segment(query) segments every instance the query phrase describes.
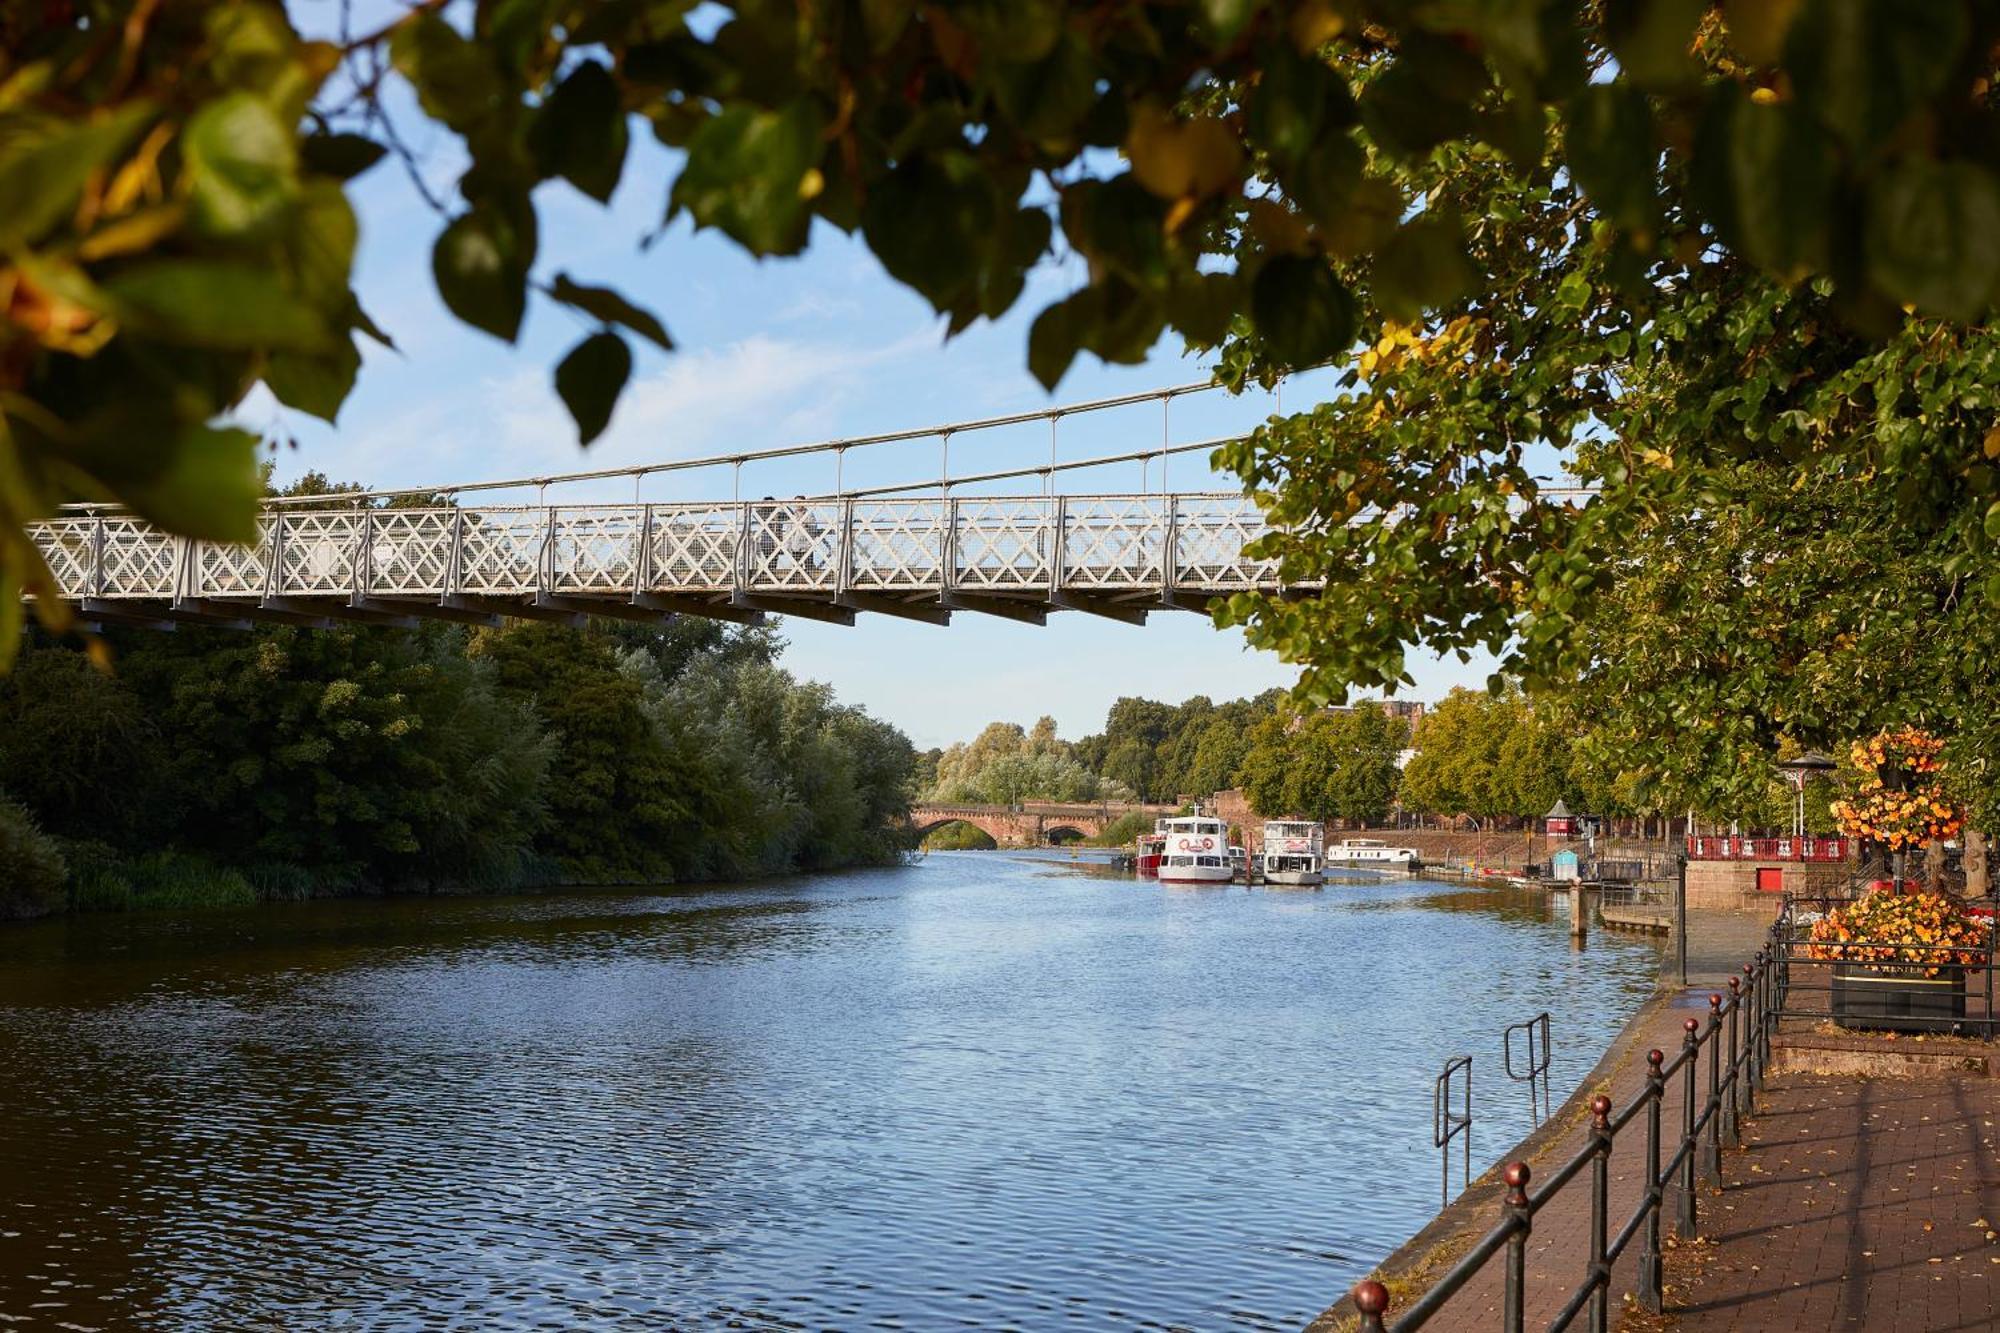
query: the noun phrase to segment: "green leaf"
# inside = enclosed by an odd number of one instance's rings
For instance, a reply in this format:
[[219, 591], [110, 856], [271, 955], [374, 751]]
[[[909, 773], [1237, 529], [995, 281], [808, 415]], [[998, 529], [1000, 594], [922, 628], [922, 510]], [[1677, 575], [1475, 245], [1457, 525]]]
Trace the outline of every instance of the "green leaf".
[[1651, 116], [1644, 92], [1623, 83], [1591, 85], [1569, 102], [1566, 147], [1571, 173], [1601, 213], [1629, 230], [1651, 229], [1659, 215], [1653, 174], [1657, 157]]
[[1394, 156], [1419, 158], [1438, 144], [1467, 134], [1477, 121], [1471, 105], [1490, 84], [1484, 63], [1476, 56], [1443, 39], [1413, 29], [1406, 32], [1400, 50], [1387, 71], [1366, 86], [1359, 98], [1362, 120], [1377, 143]]
[[387, 152], [386, 146], [359, 134], [348, 133], [311, 134], [300, 141], [300, 159], [307, 171], [345, 181], [360, 175], [381, 160]]
[[1221, 343], [1227, 334], [1240, 297], [1239, 283], [1233, 273], [1212, 272], [1182, 275], [1168, 292], [1167, 309], [1172, 322], [1194, 347], [1211, 347]]
[[622, 338], [612, 333], [598, 333], [577, 344], [557, 367], [553, 378], [558, 393], [578, 425], [580, 444], [588, 445], [604, 431], [633, 364], [630, 351]]
[[1419, 319], [1425, 310], [1449, 304], [1470, 289], [1475, 276], [1465, 255], [1462, 233], [1454, 220], [1424, 214], [1401, 227], [1377, 255], [1370, 289], [1376, 303], [1390, 317], [1406, 323]]
[[97, 119], [63, 122], [19, 112], [0, 117], [0, 202], [0, 249], [34, 242], [73, 212], [84, 185], [93, 172], [106, 166], [157, 115], [151, 103], [135, 100]]
[[1985, 169], [1967, 162], [1943, 163], [1919, 159], [1904, 161], [1870, 188], [1865, 231], [1866, 265], [1871, 280], [1891, 298], [1955, 320], [1969, 321], [1986, 312], [2000, 283], [2000, 188]]
[[325, 311], [338, 313], [351, 298], [352, 265], [358, 238], [358, 224], [343, 189], [331, 181], [318, 179], [307, 186], [286, 242], [300, 294], [308, 301]]
[[1356, 330], [1356, 311], [1353, 297], [1324, 259], [1306, 256], [1280, 256], [1267, 261], [1254, 279], [1251, 295], [1251, 310], [1258, 334], [1280, 363], [1296, 370], [1325, 362], [1349, 348]]
[[1789, 280], [1825, 265], [1835, 169], [1830, 140], [1795, 104], [1757, 105], [1729, 86], [1712, 105], [1697, 138], [1691, 186], [1723, 238], [1753, 262]]
[[1039, 61], [1051, 51], [1063, 31], [1065, 12], [1064, 0], [959, 0], [949, 11], [951, 19], [962, 25], [982, 54], [991, 61], [1011, 63]]
[[265, 363], [263, 380], [280, 402], [333, 424], [353, 387], [360, 365], [360, 358], [350, 337], [338, 338], [335, 350], [325, 354], [274, 352]]
[[[2000, 541], [2000, 502], [1994, 502], [1986, 511], [1983, 522], [1984, 535], [1990, 540]], [[1993, 576], [2000, 579], [2000, 573]]]
[[476, 130], [499, 107], [501, 90], [499, 73], [487, 51], [467, 40], [432, 10], [424, 10], [399, 23], [391, 38], [391, 55], [395, 68], [414, 85], [424, 111], [463, 134]]
[[569, 72], [537, 113], [528, 138], [544, 176], [561, 176], [585, 194], [602, 202], [608, 202], [620, 179], [627, 150], [628, 130], [618, 88], [610, 73], [598, 61], [585, 61]]
[[973, 284], [976, 259], [997, 226], [1000, 214], [993, 181], [975, 161], [961, 153], [907, 158], [871, 189], [863, 211], [863, 236], [890, 275], [926, 296], [939, 311], [948, 311]]
[[1623, 0], [1605, 7], [1607, 35], [1623, 75], [1643, 89], [1672, 89], [1692, 81], [1700, 71], [1690, 52], [1697, 24], [1709, 6], [1708, 0]]
[[438, 290], [449, 309], [467, 323], [511, 343], [516, 337], [525, 311], [526, 283], [533, 256], [532, 238], [524, 240], [518, 227], [497, 210], [476, 208], [454, 220], [439, 237], [433, 250], [433, 271]]
[[574, 281], [565, 273], [557, 273], [550, 294], [553, 299], [585, 312], [609, 324], [620, 325], [644, 337], [666, 351], [673, 351], [674, 344], [660, 321], [648, 311], [628, 301], [610, 288], [584, 285]]
[[1098, 295], [1094, 289], [1087, 288], [1044, 309], [1036, 318], [1031, 327], [1028, 344], [1028, 361], [1031, 372], [1046, 390], [1054, 391], [1083, 344], [1084, 326], [1091, 318], [1098, 304]]
[[256, 519], [263, 486], [256, 454], [257, 439], [250, 431], [184, 424], [156, 442], [149, 452], [155, 465], [148, 473], [123, 480], [118, 494], [136, 513], [165, 529], [184, 536], [220, 542], [250, 543], [257, 538]]
[[688, 210], [699, 226], [716, 226], [758, 255], [798, 253], [805, 245], [810, 209], [806, 178], [820, 156], [822, 119], [815, 101], [802, 97], [781, 109], [767, 111], [736, 104], [702, 124], [689, 142], [687, 160], [672, 189], [672, 208]]
[[1276, 162], [1295, 165], [1306, 160], [1324, 133], [1341, 133], [1355, 122], [1356, 110], [1345, 79], [1324, 61], [1300, 53], [1288, 39], [1281, 37], [1263, 46], [1261, 75], [1247, 107], [1246, 126], [1249, 137], [1264, 148]]
[[1811, 0], [1791, 24], [1786, 38], [1784, 68], [1790, 74], [1801, 106], [1830, 129], [1852, 152], [1865, 153], [1906, 124], [1950, 77], [1967, 39], [1966, 8], [1962, 3], [1909, 4], [1891, 0]]
[[190, 120], [182, 140], [185, 178], [190, 190], [191, 218], [197, 229], [211, 237], [233, 239], [270, 232], [298, 198], [297, 151], [292, 132], [260, 97], [241, 91], [203, 105]]
[[163, 341], [226, 349], [327, 350], [332, 336], [323, 317], [286, 288], [269, 268], [224, 260], [168, 259], [121, 269], [102, 283], [123, 322], [129, 329]]
[[1232, 41], [1265, 5], [1265, 0], [1201, 0], [1201, 11], [1209, 26], [1222, 42]]

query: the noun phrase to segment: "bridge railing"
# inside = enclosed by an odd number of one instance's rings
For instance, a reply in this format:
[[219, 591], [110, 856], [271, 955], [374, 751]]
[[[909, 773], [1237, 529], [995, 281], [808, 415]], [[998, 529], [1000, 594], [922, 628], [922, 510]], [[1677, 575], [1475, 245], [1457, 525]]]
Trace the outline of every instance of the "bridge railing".
[[117, 512], [67, 516], [32, 526], [31, 534], [66, 597], [142, 600], [332, 597], [432, 598], [456, 593], [509, 597], [542, 593], [598, 598], [646, 593], [823, 597], [859, 592], [1053, 596], [1060, 592], [1224, 591], [1277, 584], [1276, 562], [1249, 559], [1242, 549], [1267, 531], [1257, 506], [1243, 495], [1178, 495], [874, 498], [849, 497], [677, 504], [399, 508], [266, 508], [255, 544], [240, 546], [184, 540]]

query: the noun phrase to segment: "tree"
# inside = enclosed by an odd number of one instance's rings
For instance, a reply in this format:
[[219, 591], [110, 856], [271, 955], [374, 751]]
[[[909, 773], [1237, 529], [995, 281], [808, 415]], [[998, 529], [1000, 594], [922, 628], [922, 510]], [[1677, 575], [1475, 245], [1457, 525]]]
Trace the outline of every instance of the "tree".
[[[377, 30], [307, 39], [276, 2], [60, 0], [6, 10], [1, 183], [8, 201], [0, 347], [7, 468], [0, 472], [0, 640], [11, 648], [21, 586], [47, 595], [50, 578], [19, 526], [65, 498], [118, 499], [180, 533], [248, 540], [257, 490], [249, 435], [213, 423], [259, 381], [295, 409], [334, 419], [359, 367], [355, 336], [387, 341], [350, 289], [356, 227], [343, 185], [390, 154], [410, 160], [388, 70], [413, 85], [421, 116], [456, 138], [468, 165], [447, 197], [417, 184], [439, 217], [432, 265], [443, 301], [465, 323], [511, 342], [531, 298], [568, 307], [592, 326], [554, 371], [584, 443], [601, 433], [632, 370], [631, 337], [670, 348], [662, 321], [605, 288], [537, 269], [537, 189], [556, 180], [602, 203], [625, 174], [634, 116], [681, 155], [666, 207], [762, 256], [802, 251], [817, 220], [861, 235], [892, 276], [924, 295], [956, 331], [1013, 307], [1060, 230], [1091, 276], [1034, 320], [1027, 361], [1052, 386], [1080, 351], [1132, 363], [1170, 329], [1194, 348], [1222, 345], [1231, 384], [1402, 341], [1425, 313], [1502, 309], [1521, 289], [1491, 242], [1522, 229], [1423, 183], [1433, 163], [1522, 184], [1564, 218], [1557, 254], [1595, 252], [1608, 283], [1537, 288], [1517, 312], [1531, 322], [1551, 304], [1582, 332], [1609, 337], [1598, 318], [1725, 253], [1782, 276], [1825, 273], [1850, 323], [1880, 337], [1908, 307], [1956, 321], [1982, 316], [2000, 279], [1998, 142], [1986, 129], [1996, 10], [1987, 0], [1729, 5], [1726, 22], [1702, 4], [1445, 6], [1390, 0], [1361, 15], [1325, 0], [1080, 9], [1053, 3], [616, 5], [480, 0], [456, 23], [428, 0]], [[1439, 321], [1471, 356], [1542, 373], [1515, 336]], [[1368, 500], [1397, 487], [1337, 466], [1302, 489]], [[1380, 637], [1335, 652], [1373, 678], [1400, 672]], [[1446, 633], [1494, 631], [1493, 612], [1460, 604]], [[1407, 626], [1402, 590], [1387, 588], [1384, 635]], [[1434, 477], [1398, 450], [1383, 474]], [[60, 626], [63, 608], [44, 594], [36, 612]], [[1532, 580], [1553, 601], [1554, 566]]]

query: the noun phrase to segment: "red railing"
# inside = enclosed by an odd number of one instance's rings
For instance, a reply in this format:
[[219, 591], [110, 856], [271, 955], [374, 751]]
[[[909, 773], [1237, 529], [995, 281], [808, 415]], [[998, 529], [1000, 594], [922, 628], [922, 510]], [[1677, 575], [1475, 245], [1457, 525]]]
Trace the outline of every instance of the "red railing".
[[1701, 836], [1687, 838], [1687, 854], [1691, 860], [1765, 860], [1823, 862], [1839, 862], [1847, 859], [1849, 850], [1848, 839], [1835, 837], [1774, 837]]

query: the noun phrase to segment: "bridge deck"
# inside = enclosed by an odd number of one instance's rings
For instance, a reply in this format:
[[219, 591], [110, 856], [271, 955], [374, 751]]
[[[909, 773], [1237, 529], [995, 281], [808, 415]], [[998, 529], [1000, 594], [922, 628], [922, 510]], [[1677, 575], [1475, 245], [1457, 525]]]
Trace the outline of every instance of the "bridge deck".
[[1234, 494], [799, 499], [786, 501], [515, 507], [266, 506], [255, 545], [236, 546], [178, 538], [120, 512], [71, 514], [33, 526], [31, 533], [64, 594], [92, 621], [156, 625], [269, 621], [314, 625], [340, 619], [395, 623], [424, 615], [483, 622], [501, 614], [572, 620], [588, 613], [649, 620], [679, 611], [740, 622], [771, 611], [851, 624], [857, 612], [872, 611], [943, 623], [959, 608], [1040, 623], [1048, 610], [1076, 609], [1139, 622], [1149, 608], [1201, 609], [1215, 595], [1280, 587], [1275, 563], [1245, 556], [1243, 548], [1268, 531], [1253, 500]]

